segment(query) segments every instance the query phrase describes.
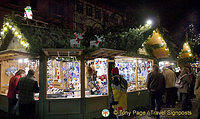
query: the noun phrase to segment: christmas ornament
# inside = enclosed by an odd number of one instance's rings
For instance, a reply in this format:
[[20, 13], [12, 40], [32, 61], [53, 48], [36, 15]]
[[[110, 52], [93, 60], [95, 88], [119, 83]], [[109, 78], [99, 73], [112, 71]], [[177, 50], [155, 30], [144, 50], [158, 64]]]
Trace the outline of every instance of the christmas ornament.
[[25, 9], [24, 7], [25, 12], [24, 13], [24, 17], [30, 19], [32, 19], [33, 15], [31, 9], [30, 5], [29, 7], [28, 5]]

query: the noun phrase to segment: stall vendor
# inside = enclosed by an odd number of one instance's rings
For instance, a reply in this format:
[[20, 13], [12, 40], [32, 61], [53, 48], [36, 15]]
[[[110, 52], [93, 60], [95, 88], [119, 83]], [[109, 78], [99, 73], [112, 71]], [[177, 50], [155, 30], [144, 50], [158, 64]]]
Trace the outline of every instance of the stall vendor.
[[86, 78], [87, 76], [86, 80], [85, 84], [86, 82], [86, 89], [89, 89], [90, 88], [89, 85], [88, 85], [91, 80], [92, 80], [93, 76], [93, 69], [91, 68], [91, 64], [89, 63], [86, 67]]

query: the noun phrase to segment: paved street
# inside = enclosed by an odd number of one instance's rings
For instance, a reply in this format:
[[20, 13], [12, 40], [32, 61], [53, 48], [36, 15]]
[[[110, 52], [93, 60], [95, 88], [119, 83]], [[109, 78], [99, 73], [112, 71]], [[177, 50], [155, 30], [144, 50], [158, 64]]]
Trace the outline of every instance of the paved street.
[[[198, 104], [197, 101], [193, 101], [192, 115], [190, 116], [168, 116], [164, 115], [166, 116], [161, 116], [160, 119], [197, 119], [197, 117], [198, 111], [197, 113], [198, 106], [197, 108]], [[128, 117], [123, 117], [123, 119], [156, 119], [153, 117], [151, 117], [147, 115], [146, 116], [142, 116]], [[180, 111], [180, 108], [181, 104], [179, 104], [181, 103], [177, 104], [175, 108], [164, 108], [160, 111], [169, 110], [171, 111], [169, 112], [175, 112]], [[1, 117], [0, 119], [7, 119], [7, 113], [4, 112], [0, 110], [0, 117]], [[169, 114], [172, 115], [172, 114], [173, 113]]]

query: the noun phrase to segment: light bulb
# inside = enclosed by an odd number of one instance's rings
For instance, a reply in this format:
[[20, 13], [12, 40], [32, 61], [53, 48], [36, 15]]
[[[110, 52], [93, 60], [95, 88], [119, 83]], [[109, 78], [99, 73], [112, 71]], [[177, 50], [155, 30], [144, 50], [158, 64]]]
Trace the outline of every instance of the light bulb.
[[8, 26], [9, 24], [7, 21], [6, 25]]
[[15, 35], [18, 35], [18, 32], [15, 32]]
[[5, 33], [2, 31], [1, 34], [2, 35]]
[[15, 28], [12, 28], [12, 31], [15, 31]]
[[21, 34], [20, 36], [19, 34], [18, 38], [22, 38]]
[[6, 31], [8, 30], [7, 27], [4, 27], [3, 30]]

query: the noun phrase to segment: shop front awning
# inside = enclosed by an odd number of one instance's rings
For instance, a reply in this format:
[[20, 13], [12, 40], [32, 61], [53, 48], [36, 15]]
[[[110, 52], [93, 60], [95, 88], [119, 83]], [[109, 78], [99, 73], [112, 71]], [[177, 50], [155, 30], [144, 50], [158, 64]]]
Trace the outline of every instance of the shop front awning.
[[95, 51], [91, 53], [89, 53], [91, 54], [87, 56], [87, 59], [104, 58], [109, 58], [117, 56], [123, 56], [125, 53], [125, 51], [119, 50], [109, 49], [105, 48], [101, 48], [101, 49]]
[[81, 56], [83, 50], [81, 49], [43, 49], [43, 53], [44, 52], [46, 56], [51, 57], [59, 57], [72, 56], [76, 57], [77, 56]]
[[0, 51], [0, 61], [5, 60], [14, 59], [23, 58], [27, 58], [31, 57], [29, 53], [25, 52], [23, 52], [12, 50], [3, 50], [5, 51]]

